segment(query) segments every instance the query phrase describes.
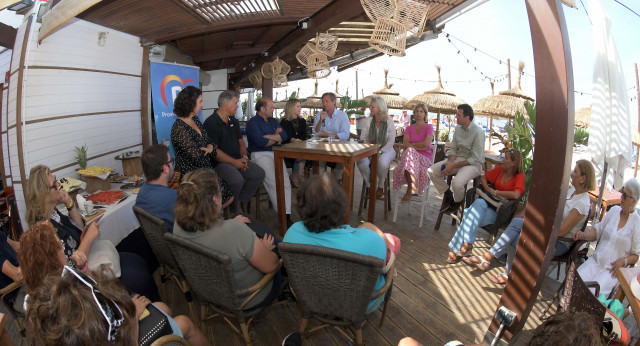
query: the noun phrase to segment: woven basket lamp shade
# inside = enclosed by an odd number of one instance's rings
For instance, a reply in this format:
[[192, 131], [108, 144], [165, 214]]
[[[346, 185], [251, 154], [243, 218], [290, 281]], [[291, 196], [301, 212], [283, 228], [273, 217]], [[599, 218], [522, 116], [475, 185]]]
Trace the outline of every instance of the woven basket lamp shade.
[[288, 83], [286, 75], [274, 75], [273, 79], [273, 83], [274, 87], [283, 87], [288, 86]]
[[396, 4], [396, 0], [360, 0], [362, 6], [365, 12], [370, 19], [374, 23], [383, 18], [392, 18], [395, 12]]
[[262, 64], [261, 70], [262, 76], [266, 79], [272, 79], [275, 74], [275, 67], [273, 63], [269, 62]]
[[393, 19], [385, 18], [381, 18], [376, 24], [370, 40], [369, 45], [382, 53], [401, 57], [406, 55], [405, 51], [406, 43], [407, 29], [405, 25], [400, 22]]
[[305, 44], [305, 45], [296, 55], [297, 60], [304, 66], [307, 67], [308, 65], [309, 60], [310, 56], [316, 53], [316, 49], [315, 45], [309, 42]]
[[337, 49], [338, 43], [338, 37], [327, 33], [319, 33], [316, 37], [316, 47], [317, 51], [326, 55], [329, 57], [333, 57]]
[[308, 77], [316, 79], [324, 78], [328, 76], [331, 72], [329, 63], [326, 55], [319, 53], [313, 53], [309, 58], [307, 67], [308, 69]]
[[423, 33], [430, 7], [426, 4], [411, 0], [398, 0], [394, 17], [392, 18], [405, 25], [409, 32], [418, 36], [419, 36]]
[[276, 58], [272, 63], [274, 66], [274, 75], [285, 75], [285, 76], [289, 73], [291, 69], [289, 65], [283, 60]]
[[256, 70], [249, 75], [249, 79], [253, 86], [255, 90], [260, 90], [262, 86], [262, 75], [260, 71]]

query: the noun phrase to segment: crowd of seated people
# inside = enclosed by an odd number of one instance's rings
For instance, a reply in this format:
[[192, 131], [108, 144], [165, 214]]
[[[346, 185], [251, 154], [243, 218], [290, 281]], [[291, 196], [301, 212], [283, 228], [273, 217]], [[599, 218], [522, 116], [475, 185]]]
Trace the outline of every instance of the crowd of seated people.
[[[248, 147], [238, 135], [239, 125], [232, 116], [238, 95], [228, 90], [217, 100], [220, 107], [203, 126], [197, 116], [202, 106], [202, 93], [198, 88], [187, 87], [178, 95], [174, 109], [178, 118], [171, 131], [176, 158], [172, 160], [168, 146], [157, 144], [146, 148], [141, 156], [142, 167], [147, 180], [140, 190], [135, 204], [165, 221], [168, 232], [229, 255], [232, 259], [236, 282], [240, 288], [250, 287], [278, 267], [277, 239], [264, 223], [244, 217], [240, 211], [263, 182], [275, 209], [275, 172], [272, 145], [306, 139], [306, 123], [300, 116], [300, 100], [292, 99], [287, 103], [285, 119], [280, 123], [273, 118], [273, 101], [264, 97], [256, 103], [257, 115], [247, 123]], [[19, 280], [27, 285], [5, 298], [15, 309], [26, 311], [28, 332], [36, 343], [46, 345], [109, 341], [124, 345], [137, 343], [137, 318], [148, 304], [153, 304], [168, 316], [175, 334], [182, 336], [192, 345], [208, 345], [209, 341], [187, 316], [171, 316], [171, 309], [161, 301], [151, 268], [137, 253], [119, 252], [119, 275], [108, 269], [88, 270], [92, 245], [101, 236], [98, 222], [85, 222], [73, 200], [46, 166], [38, 165], [31, 170], [25, 192], [28, 229], [18, 244], [0, 233], [0, 288]], [[388, 262], [400, 251], [400, 240], [369, 222], [356, 227], [343, 223], [349, 200], [335, 176], [326, 174], [316, 175], [302, 181], [304, 160], [294, 160], [291, 180], [297, 189], [296, 204], [299, 222], [291, 221], [291, 184], [284, 178], [288, 229], [282, 242], [316, 245], [377, 257]], [[611, 209], [597, 227], [579, 233], [590, 207], [588, 192], [595, 188], [595, 173], [590, 161], [579, 160], [571, 174], [571, 187], [568, 192], [559, 237], [600, 242], [594, 254], [578, 271], [584, 280], [598, 280], [605, 295], [618, 283], [612, 275], [617, 268], [635, 264], [640, 253], [639, 217], [634, 210], [640, 194], [640, 184], [634, 179], [625, 183], [621, 205]], [[458, 138], [453, 157], [431, 167], [430, 144], [434, 137], [433, 126], [426, 124], [427, 106], [418, 104], [413, 111], [417, 122], [405, 131], [404, 153], [394, 176], [394, 186], [409, 183], [404, 200], [410, 199], [413, 184], [424, 190], [428, 175], [443, 192], [449, 209], [461, 202], [458, 183], [443, 187], [444, 176], [458, 173], [458, 178], [467, 181], [476, 173], [479, 159], [472, 109], [462, 104], [458, 112], [460, 131], [468, 134]], [[477, 198], [466, 211], [460, 225], [449, 245], [449, 264], [461, 260], [486, 272], [492, 259], [507, 254], [507, 273], [491, 277], [496, 284], [507, 283], [524, 217], [524, 210], [519, 211], [493, 247], [481, 256], [470, 256], [479, 227], [495, 222], [497, 212], [484, 198]], [[365, 183], [377, 178], [379, 196], [394, 156], [395, 126], [383, 98], [374, 97], [370, 102], [371, 117], [366, 118], [361, 137], [365, 142], [381, 145], [377, 177], [370, 177], [370, 160], [362, 159], [357, 164]], [[515, 150], [506, 151], [502, 165], [482, 175], [479, 181], [487, 195], [517, 200], [525, 192], [521, 153]], [[344, 141], [344, 116], [335, 106], [335, 95], [328, 93], [322, 96], [327, 107], [316, 116], [313, 133], [318, 136], [334, 136]], [[277, 272], [269, 288], [259, 292], [244, 308], [249, 309], [264, 307], [280, 295], [285, 272]], [[105, 304], [123, 320], [116, 326], [102, 314]], [[566, 253], [572, 243], [560, 239], [552, 249], [555, 255]], [[225, 220], [220, 212], [228, 205], [237, 215]], [[388, 275], [383, 269], [374, 288], [382, 288]], [[180, 172], [177, 189], [169, 187], [175, 172]], [[94, 299], [94, 289], [102, 293], [101, 300]], [[73, 319], [65, 320], [57, 317], [73, 315]], [[231, 132], [235, 137], [225, 138]]]

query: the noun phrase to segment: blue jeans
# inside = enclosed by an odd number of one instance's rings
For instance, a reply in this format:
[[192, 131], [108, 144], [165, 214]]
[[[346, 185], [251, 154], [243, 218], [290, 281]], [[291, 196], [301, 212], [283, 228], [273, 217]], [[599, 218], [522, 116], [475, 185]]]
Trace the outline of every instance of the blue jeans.
[[489, 251], [497, 258], [501, 256], [505, 253], [507, 253], [506, 273], [509, 273], [515, 256], [516, 248], [521, 232], [523, 224], [523, 218], [513, 218], [503, 233], [493, 246]]
[[459, 251], [464, 242], [469, 243], [474, 243], [476, 239], [479, 227], [495, 223], [497, 215], [496, 211], [488, 207], [488, 203], [483, 198], [477, 198], [469, 208], [465, 209], [464, 216], [460, 226], [454, 235], [448, 246], [454, 252]]
[[[498, 258], [507, 252], [506, 273], [509, 274], [513, 263], [517, 247], [517, 243], [519, 239], [523, 225], [523, 218], [514, 218], [507, 227], [503, 233], [490, 250], [494, 257]], [[564, 254], [569, 250], [568, 246], [564, 243], [557, 241], [554, 250], [554, 256], [559, 256]]]

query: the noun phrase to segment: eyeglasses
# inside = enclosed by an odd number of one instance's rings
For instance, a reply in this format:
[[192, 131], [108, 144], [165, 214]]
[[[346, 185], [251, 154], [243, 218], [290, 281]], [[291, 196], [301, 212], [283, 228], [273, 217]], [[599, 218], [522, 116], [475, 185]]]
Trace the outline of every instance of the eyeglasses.
[[62, 273], [62, 277], [64, 277], [66, 273], [70, 273], [74, 276], [81, 282], [91, 289], [93, 297], [103, 316], [109, 325], [108, 336], [107, 340], [110, 342], [115, 342], [117, 330], [124, 323], [124, 314], [118, 305], [111, 299], [103, 295], [99, 290], [95, 288], [96, 282], [90, 277], [82, 273], [78, 272], [74, 269], [68, 266], [65, 266]]
[[633, 199], [633, 197], [626, 194], [624, 190], [624, 188], [620, 190], [621, 195], [622, 193], [622, 198], [623, 200], [627, 198], [629, 198]]
[[172, 157], [170, 160], [164, 163], [164, 164], [168, 164], [167, 165], [175, 162], [175, 161]]
[[52, 177], [54, 177], [54, 181], [52, 186], [50, 186], [50, 190], [51, 189], [59, 190], [61, 188], [60, 184], [57, 179], [55, 175]]

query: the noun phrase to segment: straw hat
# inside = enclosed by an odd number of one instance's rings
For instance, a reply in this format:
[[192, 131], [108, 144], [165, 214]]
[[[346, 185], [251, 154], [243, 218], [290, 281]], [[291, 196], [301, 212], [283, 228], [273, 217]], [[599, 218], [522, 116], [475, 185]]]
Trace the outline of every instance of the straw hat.
[[588, 128], [590, 125], [591, 111], [591, 107], [587, 107], [589, 108], [582, 108], [575, 111], [575, 125], [578, 127], [584, 128]]
[[458, 105], [466, 103], [466, 102], [452, 93], [444, 89], [442, 85], [440, 73], [441, 69], [440, 66], [436, 66], [438, 74], [438, 83], [437, 87], [422, 94], [415, 96], [412, 100], [407, 103], [406, 107], [411, 108], [415, 107], [416, 104], [423, 103], [428, 107], [429, 112], [447, 114], [456, 114]]
[[370, 101], [371, 98], [375, 96], [379, 96], [383, 98], [387, 104], [387, 107], [393, 109], [406, 109], [406, 104], [408, 100], [400, 95], [399, 93], [391, 89], [392, 85], [393, 84], [389, 85], [387, 81], [388, 73], [388, 69], [384, 69], [385, 77], [384, 88], [379, 90], [368, 96], [364, 98], [366, 101]]
[[521, 90], [520, 83], [521, 78], [524, 67], [524, 63], [521, 61], [519, 65], [519, 72], [516, 86], [511, 89], [499, 93], [499, 95], [486, 97], [477, 102], [473, 107], [474, 113], [477, 115], [483, 115], [507, 118], [514, 118], [516, 111], [517, 111], [524, 115], [528, 114], [524, 105], [527, 102], [534, 102], [534, 99], [527, 95]]

